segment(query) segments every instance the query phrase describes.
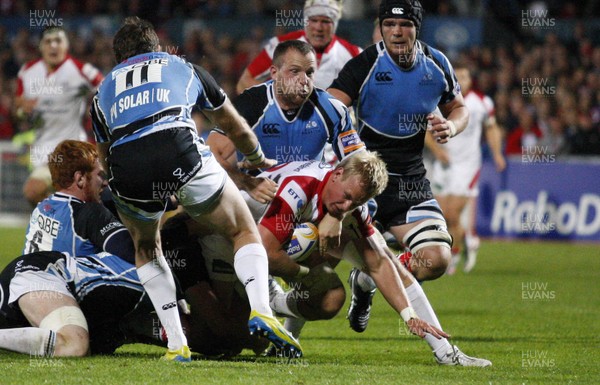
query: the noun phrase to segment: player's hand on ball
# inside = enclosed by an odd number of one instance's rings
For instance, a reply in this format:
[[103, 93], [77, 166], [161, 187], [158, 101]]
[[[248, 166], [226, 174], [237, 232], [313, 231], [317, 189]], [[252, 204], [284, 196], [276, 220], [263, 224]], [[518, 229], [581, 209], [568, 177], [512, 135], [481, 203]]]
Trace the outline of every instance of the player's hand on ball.
[[340, 240], [342, 227], [342, 223], [339, 219], [335, 218], [328, 214], [326, 214], [320, 222], [318, 226], [319, 234], [319, 251], [322, 256], [330, 249], [336, 249], [340, 244]]
[[406, 323], [411, 333], [420, 337], [424, 338], [426, 333], [430, 334], [438, 339], [444, 338], [448, 338], [451, 336], [439, 329], [431, 325], [425, 321], [420, 319], [415, 318], [411, 318]]

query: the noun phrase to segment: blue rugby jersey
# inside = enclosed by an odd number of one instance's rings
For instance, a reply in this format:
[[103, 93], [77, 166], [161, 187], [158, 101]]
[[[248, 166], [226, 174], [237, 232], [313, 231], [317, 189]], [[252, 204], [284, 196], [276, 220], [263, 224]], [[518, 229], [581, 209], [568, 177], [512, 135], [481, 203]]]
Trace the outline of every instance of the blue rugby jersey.
[[118, 232], [127, 231], [125, 227], [112, 213], [99, 203], [84, 202], [70, 195], [56, 192], [38, 204], [32, 213], [27, 230], [23, 254], [41, 251], [55, 251], [66, 252], [72, 255], [86, 255], [102, 251], [108, 239]]
[[460, 87], [449, 60], [439, 51], [419, 41], [415, 42], [416, 56], [414, 65], [408, 69], [401, 68], [388, 53], [383, 42], [380, 41], [349, 61], [330, 87], [345, 92], [353, 101], [357, 114], [359, 135], [369, 150], [378, 151], [387, 165], [389, 173], [401, 175], [424, 175], [422, 156], [427, 123], [426, 116], [435, 111], [436, 107], [452, 101], [460, 92]]
[[[93, 126], [97, 143], [112, 142], [113, 147], [161, 130], [176, 127], [189, 127], [195, 133], [195, 125], [190, 113], [195, 105], [204, 110], [215, 110], [222, 106], [226, 99], [225, 93], [205, 70], [189, 63], [179, 57], [162, 52], [150, 52], [131, 57], [118, 65], [108, 74], [100, 86], [93, 102], [91, 110]], [[124, 131], [129, 135], [123, 136]]]
[[[272, 80], [245, 90], [234, 102], [235, 107], [246, 120], [255, 133], [267, 158], [277, 159], [278, 164], [295, 161], [322, 160], [325, 144], [330, 142], [336, 155], [339, 160], [356, 150], [364, 149], [364, 145], [353, 128], [348, 109], [339, 101], [322, 89], [315, 88], [309, 97], [298, 111], [294, 111], [288, 115], [286, 111], [282, 110], [275, 98], [274, 84]], [[243, 156], [238, 153], [240, 160]]]
[[93, 254], [85, 256], [78, 256], [75, 258], [68, 256], [65, 258], [74, 269], [71, 273], [71, 281], [74, 286], [75, 296], [79, 303], [88, 294], [98, 287], [105, 286], [117, 286], [139, 291], [141, 295], [144, 291], [143, 286], [140, 282], [135, 266], [114, 255], [102, 252], [104, 253]]

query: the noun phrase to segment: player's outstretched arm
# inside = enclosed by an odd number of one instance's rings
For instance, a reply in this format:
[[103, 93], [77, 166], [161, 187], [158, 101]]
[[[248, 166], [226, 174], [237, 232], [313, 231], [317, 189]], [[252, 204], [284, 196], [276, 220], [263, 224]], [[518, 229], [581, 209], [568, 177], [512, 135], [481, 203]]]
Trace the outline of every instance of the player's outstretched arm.
[[394, 310], [396, 310], [407, 325], [412, 333], [422, 338], [428, 333], [438, 339], [450, 337], [440, 329], [419, 318], [411, 305], [404, 287], [407, 282], [408, 278], [404, 277], [401, 278], [386, 250], [388, 246], [382, 246], [375, 237], [371, 236], [368, 240], [358, 240], [357, 248], [362, 251], [363, 260], [370, 275], [386, 300]]
[[340, 244], [340, 240], [342, 228], [342, 220], [334, 217], [327, 213], [319, 223], [318, 227], [319, 235], [319, 251], [321, 255], [325, 255], [328, 249], [333, 249], [337, 248]]

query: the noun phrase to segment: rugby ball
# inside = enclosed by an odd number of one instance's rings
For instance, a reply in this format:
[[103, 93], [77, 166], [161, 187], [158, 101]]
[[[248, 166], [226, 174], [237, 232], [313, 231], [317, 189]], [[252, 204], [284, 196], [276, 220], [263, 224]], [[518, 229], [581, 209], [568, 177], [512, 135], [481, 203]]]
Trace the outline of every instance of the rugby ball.
[[288, 256], [297, 262], [300, 262], [308, 258], [319, 242], [319, 237], [318, 228], [312, 223], [307, 222], [301, 224], [296, 227], [287, 248], [287, 252]]

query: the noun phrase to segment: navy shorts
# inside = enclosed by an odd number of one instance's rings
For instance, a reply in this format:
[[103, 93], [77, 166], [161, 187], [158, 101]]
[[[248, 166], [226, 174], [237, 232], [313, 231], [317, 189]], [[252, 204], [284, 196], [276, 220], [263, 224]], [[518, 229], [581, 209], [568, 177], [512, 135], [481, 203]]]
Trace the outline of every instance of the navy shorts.
[[[393, 175], [389, 175], [389, 182], [384, 192], [375, 198], [379, 209], [374, 218], [382, 224], [386, 230], [393, 226], [397, 226], [412, 222], [421, 218], [408, 215], [410, 210], [423, 203], [434, 199], [428, 179], [422, 176], [408, 177], [402, 177]], [[430, 208], [442, 215], [437, 202]]]

